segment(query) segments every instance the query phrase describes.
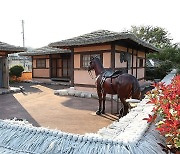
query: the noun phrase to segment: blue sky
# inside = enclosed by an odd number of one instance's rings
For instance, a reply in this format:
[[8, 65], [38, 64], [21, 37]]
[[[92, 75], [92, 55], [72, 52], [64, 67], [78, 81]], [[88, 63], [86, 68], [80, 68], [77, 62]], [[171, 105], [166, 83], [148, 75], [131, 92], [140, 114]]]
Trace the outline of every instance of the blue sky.
[[101, 29], [115, 31], [119, 32], [130, 28], [132, 24], [137, 26], [142, 25], [147, 25], [158, 26], [166, 29], [171, 35], [175, 42], [180, 42], [180, 24], [179, 20], [180, 8], [179, 10], [180, 2], [177, 0], [153, 0], [149, 1], [141, 0], [0, 0], [0, 17], [1, 21], [0, 24], [0, 41], [19, 46], [23, 46], [22, 39], [22, 31], [21, 20], [24, 20], [25, 24], [25, 46], [37, 48], [47, 45], [52, 42], [58, 41], [69, 38]]

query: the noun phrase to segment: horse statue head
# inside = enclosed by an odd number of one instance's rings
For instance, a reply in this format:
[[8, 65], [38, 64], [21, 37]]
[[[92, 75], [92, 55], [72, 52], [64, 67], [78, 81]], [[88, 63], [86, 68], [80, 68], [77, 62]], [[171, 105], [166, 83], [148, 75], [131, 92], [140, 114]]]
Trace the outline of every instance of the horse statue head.
[[94, 69], [95, 68], [95, 64], [94, 61], [95, 57], [91, 57], [90, 60], [88, 68], [88, 72]]
[[99, 56], [92, 56], [90, 59], [90, 60], [88, 68], [88, 72], [92, 70], [96, 70], [95, 69], [98, 64], [99, 67], [99, 64], [102, 68], [102, 65], [99, 58], [97, 57]]

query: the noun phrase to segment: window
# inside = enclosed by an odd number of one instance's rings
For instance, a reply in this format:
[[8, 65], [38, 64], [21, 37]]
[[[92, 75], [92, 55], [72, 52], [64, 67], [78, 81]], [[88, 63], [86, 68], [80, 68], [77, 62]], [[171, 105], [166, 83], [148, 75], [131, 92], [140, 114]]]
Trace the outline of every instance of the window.
[[143, 59], [141, 57], [139, 60], [139, 67], [143, 67]]
[[36, 67], [39, 68], [46, 68], [46, 59], [37, 59], [36, 62]]
[[91, 57], [95, 57], [96, 55], [100, 60], [100, 54], [86, 54], [82, 55], [82, 66], [83, 68], [87, 68], [89, 66], [90, 60]]

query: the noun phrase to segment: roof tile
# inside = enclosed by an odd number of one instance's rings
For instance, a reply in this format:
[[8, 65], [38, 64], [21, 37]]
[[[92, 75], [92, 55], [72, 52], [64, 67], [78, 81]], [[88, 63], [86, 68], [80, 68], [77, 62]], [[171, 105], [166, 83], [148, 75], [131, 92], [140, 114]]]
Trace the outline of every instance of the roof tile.
[[2, 42], [0, 42], [0, 51], [8, 52], [12, 53], [10, 52], [21, 52], [26, 51], [26, 48], [22, 47], [20, 47], [12, 45]]
[[64, 49], [54, 48], [46, 46], [45, 47], [39, 48], [36, 49], [31, 51], [25, 52], [18, 54], [21, 56], [28, 56], [43, 55], [55, 54], [60, 53], [70, 53], [71, 51], [72, 50]]
[[118, 33], [120, 32], [114, 32], [106, 30], [100, 30], [96, 31], [86, 34], [76, 37], [69, 39], [64, 40], [48, 44], [50, 45], [48, 46], [55, 47], [65, 47], [78, 46], [94, 44], [110, 42], [118, 40], [127, 39], [129, 39], [141, 45], [154, 51], [159, 51], [159, 49], [148, 43], [138, 38], [138, 37], [131, 33], [124, 32]]

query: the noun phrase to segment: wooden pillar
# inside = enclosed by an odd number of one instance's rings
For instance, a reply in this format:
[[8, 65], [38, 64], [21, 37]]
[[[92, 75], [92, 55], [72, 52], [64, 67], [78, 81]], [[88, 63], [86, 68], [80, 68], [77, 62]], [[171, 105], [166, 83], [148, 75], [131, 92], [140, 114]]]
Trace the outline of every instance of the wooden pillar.
[[33, 56], [31, 57], [32, 63], [32, 78], [34, 78], [34, 69], [33, 60]]
[[115, 44], [113, 42], [111, 45], [111, 67], [114, 71], [115, 69]]
[[8, 61], [7, 56], [3, 58], [2, 61], [2, 72], [3, 70], [2, 75], [2, 79], [3, 83], [2, 87], [7, 88], [9, 88], [9, 72]]
[[131, 63], [132, 61], [131, 68], [132, 66], [131, 71], [132, 76], [133, 74], [134, 62], [134, 49], [132, 49], [132, 58]]
[[137, 75], [138, 71], [137, 72], [138, 64], [138, 48], [136, 51], [136, 77], [137, 79]]
[[52, 78], [52, 55], [49, 55], [49, 77]]
[[146, 80], [146, 61], [147, 55], [146, 54], [147, 52], [145, 50], [145, 56], [144, 69], [144, 80]]
[[74, 48], [69, 49], [71, 50], [71, 77], [70, 75], [71, 82], [71, 86], [74, 87]]
[[3, 85], [3, 67], [2, 69], [3, 64], [3, 60], [2, 59], [4, 58], [0, 57], [0, 89]]
[[[129, 71], [129, 66], [128, 68], [129, 62], [127, 59], [127, 74]], [[129, 48], [127, 46], [127, 54], [129, 57], [128, 52], [129, 54]]]

